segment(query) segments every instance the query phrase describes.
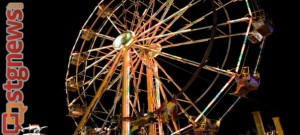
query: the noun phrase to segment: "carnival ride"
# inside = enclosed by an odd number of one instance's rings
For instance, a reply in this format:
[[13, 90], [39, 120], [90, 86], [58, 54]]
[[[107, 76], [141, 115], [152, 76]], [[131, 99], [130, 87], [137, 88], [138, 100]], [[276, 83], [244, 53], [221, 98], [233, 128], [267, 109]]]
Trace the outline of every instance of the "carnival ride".
[[[233, 108], [239, 100], [250, 92], [258, 89], [260, 82], [259, 67], [263, 50], [267, 37], [273, 32], [271, 20], [267, 17], [258, 0], [191, 0], [187, 1], [177, 0], [151, 0], [147, 1], [139, 0], [101, 0], [96, 6], [80, 30], [70, 54], [65, 83], [67, 100], [68, 114], [74, 121], [76, 128], [73, 135], [84, 134], [90, 135], [99, 134], [120, 134], [124, 135], [135, 134], [155, 135], [192, 133], [199, 134], [217, 133], [222, 120]], [[217, 109], [227, 95], [231, 100], [222, 105], [222, 109]], [[215, 109], [219, 117], [208, 117]]]
[[40, 125], [36, 124], [29, 124], [29, 126], [27, 127], [22, 128], [22, 135], [46, 135], [45, 133], [47, 130], [48, 126], [43, 126], [41, 127]]

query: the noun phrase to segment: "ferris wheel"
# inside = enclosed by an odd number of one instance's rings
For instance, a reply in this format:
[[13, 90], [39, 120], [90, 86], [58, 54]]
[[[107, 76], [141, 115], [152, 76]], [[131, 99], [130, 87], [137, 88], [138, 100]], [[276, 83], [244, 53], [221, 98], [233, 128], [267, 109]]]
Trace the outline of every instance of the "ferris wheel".
[[[222, 120], [241, 98], [247, 96], [249, 91], [257, 90], [260, 80], [258, 69], [266, 37], [271, 34], [273, 30], [266, 14], [257, 0], [192, 0], [188, 1], [176, 0], [101, 0], [96, 6], [80, 30], [70, 54], [66, 77], [66, 88], [67, 106], [69, 110], [68, 116], [74, 120], [75, 126], [73, 135], [84, 134], [90, 135], [99, 134], [103, 135], [114, 134], [131, 135], [135, 134], [148, 135], [157, 135], [186, 133], [190, 132], [197, 133], [211, 132], [216, 133]], [[209, 114], [218, 108], [224, 97], [232, 98], [232, 102], [227, 102], [227, 108], [218, 109], [217, 117], [209, 117]]]

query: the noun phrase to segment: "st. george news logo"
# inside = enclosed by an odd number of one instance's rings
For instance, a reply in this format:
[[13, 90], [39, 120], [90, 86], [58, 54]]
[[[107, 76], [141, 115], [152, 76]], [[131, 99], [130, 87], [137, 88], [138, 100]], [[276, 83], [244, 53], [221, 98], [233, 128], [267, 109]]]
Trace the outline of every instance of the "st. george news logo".
[[22, 90], [25, 82], [28, 81], [30, 72], [28, 68], [24, 65], [23, 60], [24, 56], [23, 52], [25, 45], [23, 41], [24, 34], [22, 31], [24, 26], [23, 22], [24, 16], [23, 8], [24, 10], [24, 4], [21, 2], [11, 2], [7, 4], [5, 13], [6, 17], [6, 48], [7, 52], [6, 59], [6, 81], [2, 85], [2, 87], [5, 92], [7, 101], [6, 106], [6, 111], [2, 113], [2, 119], [1, 124], [2, 130], [2, 134], [6, 135], [7, 134], [18, 134], [22, 129], [22, 125], [25, 119], [25, 113], [27, 110], [27, 106], [25, 106], [23, 102], [24, 96]]

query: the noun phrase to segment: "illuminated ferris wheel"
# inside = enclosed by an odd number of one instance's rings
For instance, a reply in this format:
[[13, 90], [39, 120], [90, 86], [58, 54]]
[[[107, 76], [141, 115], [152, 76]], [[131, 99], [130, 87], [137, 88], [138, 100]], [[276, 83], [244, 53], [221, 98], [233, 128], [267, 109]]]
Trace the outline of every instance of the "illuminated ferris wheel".
[[[117, 134], [128, 135], [138, 134], [145, 135], [155, 135], [191, 133], [217, 133], [220, 123], [226, 114], [231, 110], [241, 97], [246, 96], [250, 91], [257, 90], [260, 80], [258, 69], [266, 37], [272, 33], [271, 23], [266, 16], [258, 1], [254, 0], [191, 0], [187, 1], [177, 0], [101, 0], [96, 6], [81, 28], [70, 55], [66, 78], [66, 87], [68, 114], [74, 121], [75, 125], [74, 134], [99, 135]], [[214, 112], [225, 96], [235, 100], [225, 105], [225, 110], [218, 109], [217, 117], [209, 117], [209, 114]]]

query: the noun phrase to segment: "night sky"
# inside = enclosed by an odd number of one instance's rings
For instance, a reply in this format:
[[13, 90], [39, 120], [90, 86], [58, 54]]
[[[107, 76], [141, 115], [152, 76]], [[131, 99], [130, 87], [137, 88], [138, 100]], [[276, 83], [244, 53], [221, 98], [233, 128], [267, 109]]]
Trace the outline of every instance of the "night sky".
[[[78, 33], [82, 25], [98, 1], [94, 0], [86, 1], [80, 0], [72, 3], [66, 3], [50, 1], [36, 2], [25, 2], [24, 17], [24, 26], [23, 30], [24, 34], [24, 42], [25, 46], [23, 51], [24, 57], [24, 65], [28, 67], [30, 74], [29, 80], [23, 84], [25, 84], [23, 89], [24, 97], [23, 103], [29, 107], [25, 114], [25, 120], [24, 127], [30, 124], [38, 124], [42, 126], [48, 126], [47, 134], [52, 135], [69, 135], [73, 133], [75, 127], [72, 119], [66, 116], [68, 112], [66, 104], [65, 85], [65, 78], [69, 56]], [[298, 86], [299, 82], [297, 66], [296, 67], [298, 53], [294, 53], [298, 44], [296, 35], [291, 32], [297, 33], [294, 18], [288, 18], [288, 16], [293, 14], [291, 4], [287, 3], [282, 3], [278, 1], [264, 0], [265, 8], [274, 23], [274, 33], [269, 36], [264, 50], [260, 69], [262, 80], [259, 90], [249, 94], [249, 99], [242, 99], [221, 123], [219, 135], [231, 135], [246, 134], [247, 130], [252, 131], [255, 127], [251, 111], [260, 111], [264, 122], [266, 131], [268, 131], [268, 125], [274, 128], [272, 117], [279, 117], [284, 131], [286, 135], [296, 135], [298, 129], [294, 128], [298, 121], [297, 115], [294, 115], [294, 109], [298, 108], [296, 94], [299, 88]], [[9, 1], [1, 1], [0, 4], [0, 36], [1, 47], [0, 50], [0, 81], [2, 85], [6, 81], [5, 74], [5, 59], [7, 52], [5, 49], [5, 30], [6, 26], [5, 7]], [[6, 103], [4, 90], [1, 90], [0, 112], [4, 112]], [[288, 8], [283, 11], [282, 7]]]

